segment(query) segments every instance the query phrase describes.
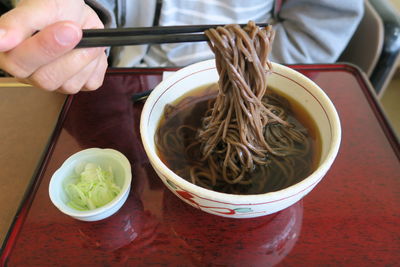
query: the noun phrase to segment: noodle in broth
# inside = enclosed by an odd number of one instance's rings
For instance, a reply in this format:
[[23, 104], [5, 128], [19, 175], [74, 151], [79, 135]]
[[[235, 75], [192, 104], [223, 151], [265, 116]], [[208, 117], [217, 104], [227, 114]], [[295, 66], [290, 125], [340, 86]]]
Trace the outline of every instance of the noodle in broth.
[[209, 37], [209, 44], [215, 55], [217, 69], [219, 76], [218, 85], [199, 90], [199, 93], [184, 97], [177, 103], [168, 106], [165, 111], [165, 118], [160, 123], [156, 136], [156, 144], [159, 154], [163, 160], [174, 172], [193, 183], [206, 188], [222, 192], [240, 194], [253, 194], [279, 190], [299, 181], [308, 175], [312, 170], [313, 153], [310, 138], [305, 127], [295, 118], [288, 100], [267, 87], [268, 77], [272, 70], [272, 66], [268, 59], [274, 35], [271, 26], [261, 29], [251, 22], [243, 28], [237, 25], [229, 25], [204, 32]]

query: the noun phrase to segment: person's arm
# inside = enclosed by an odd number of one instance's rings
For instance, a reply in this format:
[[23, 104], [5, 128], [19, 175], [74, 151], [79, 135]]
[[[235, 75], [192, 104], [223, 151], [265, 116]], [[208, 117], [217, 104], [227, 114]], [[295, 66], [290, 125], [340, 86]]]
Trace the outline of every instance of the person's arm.
[[284, 0], [281, 9], [278, 14], [278, 20], [274, 27], [276, 33], [271, 54], [271, 60], [276, 62], [288, 64], [297, 63], [326, 63], [335, 62], [342, 52], [351, 38], [359, 23], [363, 15], [363, 0], [300, 0]]

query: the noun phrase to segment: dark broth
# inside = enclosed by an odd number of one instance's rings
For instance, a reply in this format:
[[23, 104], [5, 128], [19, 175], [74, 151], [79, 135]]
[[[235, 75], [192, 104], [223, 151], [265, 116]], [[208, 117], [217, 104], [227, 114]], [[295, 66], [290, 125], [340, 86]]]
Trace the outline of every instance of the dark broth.
[[[197, 129], [201, 128], [202, 120], [209, 106], [217, 95], [216, 84], [200, 87], [184, 95], [173, 103], [165, 108], [163, 118], [159, 121], [157, 132], [155, 137], [157, 152], [162, 161], [172, 170], [180, 176], [190, 181], [189, 168], [195, 164], [202, 164], [201, 159], [200, 145], [194, 146], [188, 149], [189, 144], [192, 144], [196, 138]], [[209, 189], [221, 192], [240, 194], [254, 194], [270, 192], [280, 190], [296, 183], [302, 180], [315, 170], [319, 160], [321, 148], [319, 133], [315, 123], [302, 105], [286, 95], [278, 94], [288, 100], [291, 111], [289, 114], [288, 121], [305, 130], [311, 146], [310, 152], [304, 157], [295, 160], [294, 173], [294, 178], [288, 179], [273, 166], [269, 166], [269, 171], [265, 171], [266, 166], [258, 166], [254, 171], [249, 174], [252, 180], [257, 181], [262, 176], [268, 175], [267, 183], [260, 188], [256, 182], [252, 186], [244, 185], [227, 186], [221, 185]], [[183, 125], [186, 125], [190, 127], [179, 128]], [[158, 141], [162, 138], [165, 138], [162, 143]], [[274, 93], [276, 91], [270, 88]]]

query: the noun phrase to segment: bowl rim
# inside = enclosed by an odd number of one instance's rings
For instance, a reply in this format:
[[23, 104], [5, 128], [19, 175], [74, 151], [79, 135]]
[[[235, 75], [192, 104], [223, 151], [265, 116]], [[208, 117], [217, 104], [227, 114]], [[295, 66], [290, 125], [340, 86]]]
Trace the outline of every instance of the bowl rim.
[[[116, 150], [108, 148], [88, 148], [75, 153], [68, 157], [63, 163], [53, 174], [50, 180], [49, 187], [49, 195], [52, 202], [59, 210], [68, 215], [74, 217], [79, 218], [83, 218], [95, 216], [107, 211], [111, 209], [119, 203], [123, 198], [125, 194], [129, 192], [132, 180], [131, 165], [128, 159], [120, 152]], [[60, 185], [66, 177], [61, 177], [61, 173], [64, 168], [70, 168], [75, 166], [80, 157], [93, 155], [94, 154], [99, 155], [103, 157], [110, 157], [116, 159], [120, 163], [122, 168], [124, 171], [124, 177], [125, 175], [124, 183], [119, 193], [116, 197], [106, 204], [100, 207], [95, 209], [82, 211], [74, 209], [69, 207], [64, 203], [60, 205], [59, 202], [63, 202], [61, 199], [57, 200], [59, 198], [55, 196], [56, 192], [54, 188], [58, 186], [56, 180], [60, 180]]]
[[187, 66], [170, 75], [155, 87], [145, 102], [141, 115], [140, 128], [142, 143], [151, 163], [158, 166], [157, 170], [174, 183], [179, 185], [180, 188], [189, 192], [197, 197], [225, 204], [238, 205], [257, 205], [280, 201], [294, 197], [310, 188], [313, 188], [323, 177], [333, 163], [338, 153], [341, 141], [341, 125], [338, 113], [334, 105], [331, 100], [323, 90], [313, 81], [299, 72], [287, 66], [278, 63], [272, 62], [273, 69], [273, 73], [278, 74], [282, 72], [291, 77], [296, 83], [300, 84], [300, 81], [312, 89], [313, 94], [328, 113], [327, 116], [331, 123], [332, 127], [332, 143], [325, 158], [321, 160], [319, 167], [303, 180], [286, 188], [276, 191], [259, 194], [238, 195], [219, 192], [204, 188], [194, 184], [177, 175], [164, 164], [158, 156], [155, 150], [151, 148], [146, 137], [148, 130], [148, 118], [157, 99], [162, 97], [163, 93], [170, 87], [184, 78], [189, 74], [212, 69], [216, 69], [214, 59], [210, 59]]

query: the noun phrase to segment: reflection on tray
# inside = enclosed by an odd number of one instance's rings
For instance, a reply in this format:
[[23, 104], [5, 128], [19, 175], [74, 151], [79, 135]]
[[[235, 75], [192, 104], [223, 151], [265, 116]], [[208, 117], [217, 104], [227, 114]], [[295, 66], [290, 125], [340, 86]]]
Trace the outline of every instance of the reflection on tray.
[[195, 259], [198, 266], [207, 266], [211, 264], [219, 266], [271, 266], [280, 262], [291, 250], [297, 241], [301, 230], [303, 215], [303, 206], [301, 201], [286, 209], [278, 213], [253, 219], [233, 219], [210, 215], [205, 216], [203, 212], [193, 208], [187, 205], [170, 193], [166, 193], [164, 199], [164, 219], [170, 230], [184, 244], [186, 249], [190, 250], [192, 255], [196, 255]]
[[201, 266], [212, 264], [224, 266], [243, 266], [247, 265], [268, 266], [277, 264], [291, 251], [298, 239], [301, 229], [303, 214], [303, 204], [299, 202], [284, 211], [268, 216], [251, 219], [229, 219], [208, 214], [188, 206], [167, 190], [161, 190], [163, 211], [160, 218], [148, 210], [144, 212], [142, 202], [137, 198], [131, 196], [118, 214], [100, 222], [88, 223], [80, 222], [77, 229], [80, 236], [82, 248], [112, 253], [115, 261], [121, 263], [133, 263], [144, 258], [160, 258], [160, 251], [169, 251], [179, 256], [179, 262], [185, 262], [190, 265]]

